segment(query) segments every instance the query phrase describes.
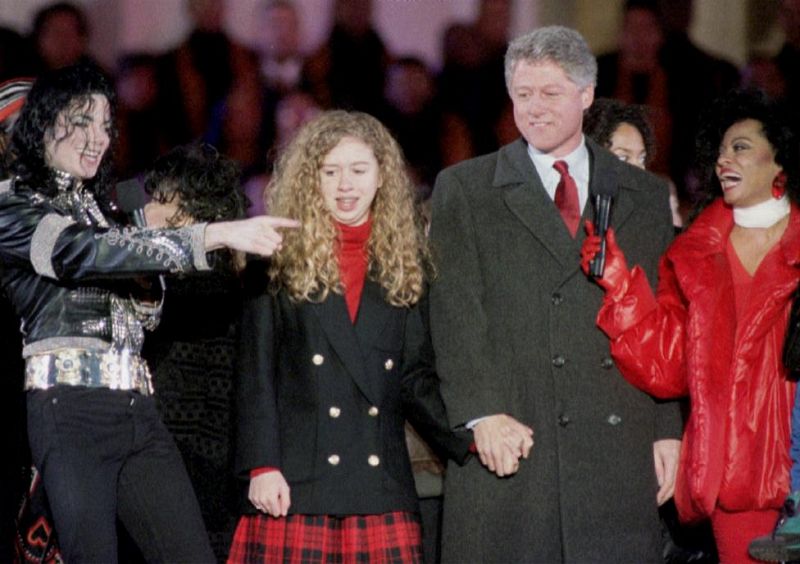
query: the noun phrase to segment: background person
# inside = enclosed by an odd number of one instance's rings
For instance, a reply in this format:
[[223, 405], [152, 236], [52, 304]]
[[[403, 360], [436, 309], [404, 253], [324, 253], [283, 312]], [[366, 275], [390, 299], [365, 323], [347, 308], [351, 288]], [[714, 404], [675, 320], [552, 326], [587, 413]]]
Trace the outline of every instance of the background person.
[[56, 2], [40, 9], [34, 17], [33, 26], [29, 39], [34, 52], [33, 63], [34, 75], [80, 63], [98, 65], [89, 54], [90, 29], [86, 15], [81, 8], [70, 2]]
[[[146, 340], [142, 353], [151, 368], [159, 412], [167, 428], [173, 436], [181, 453], [198, 500], [211, 545], [218, 560], [223, 561], [227, 555], [238, 515], [236, 507], [238, 496], [237, 481], [233, 478], [234, 429], [235, 415], [233, 409], [238, 318], [242, 299], [241, 284], [238, 274], [244, 258], [238, 253], [221, 250], [215, 252], [213, 272], [200, 276], [171, 277], [167, 282], [167, 292], [160, 324]], [[152, 198], [145, 208], [148, 225], [155, 227], [179, 227], [195, 223], [232, 220], [244, 217], [245, 197], [238, 187], [240, 168], [209, 145], [193, 144], [175, 148], [156, 161], [144, 179], [145, 189]]]
[[[611, 98], [597, 98], [584, 114], [583, 131], [598, 143], [612, 152], [622, 161], [647, 170], [656, 152], [655, 136], [648, 115], [646, 106], [625, 103]], [[670, 195], [670, 206], [672, 213], [674, 227], [679, 231], [684, 222], [681, 212], [676, 186], [668, 180]]]
[[[0, 412], [2, 416], [0, 427], [0, 452], [5, 453], [0, 468], [0, 483], [4, 485], [0, 490], [0, 561], [12, 561], [16, 515], [25, 487], [24, 478], [28, 455], [25, 437], [24, 397], [22, 393], [24, 367], [21, 356], [21, 342], [17, 319], [6, 296], [2, 294], [0, 298], [0, 356], [3, 360], [4, 375], [0, 392]], [[26, 96], [32, 85], [32, 80], [17, 78], [0, 83], [0, 179], [5, 178], [4, 156], [13, 125], [18, 116]]]

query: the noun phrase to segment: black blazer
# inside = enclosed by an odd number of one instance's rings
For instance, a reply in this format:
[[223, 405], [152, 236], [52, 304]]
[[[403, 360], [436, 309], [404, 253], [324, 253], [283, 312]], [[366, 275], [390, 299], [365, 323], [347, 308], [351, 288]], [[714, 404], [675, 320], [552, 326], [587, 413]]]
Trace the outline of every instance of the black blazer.
[[[279, 468], [291, 487], [291, 513], [348, 515], [417, 510], [417, 498], [405, 440], [404, 425], [406, 417], [432, 446], [445, 456], [463, 463], [468, 456], [470, 437], [450, 431], [436, 373], [428, 328], [426, 302], [407, 309], [388, 305], [383, 289], [377, 283], [366, 281], [355, 325], [350, 321], [343, 296], [331, 293], [323, 303], [292, 302], [283, 290], [274, 296], [260, 288], [246, 298], [241, 329], [238, 404], [237, 474], [248, 480], [250, 469], [267, 466]], [[243, 508], [251, 513], [254, 509], [248, 501]]]

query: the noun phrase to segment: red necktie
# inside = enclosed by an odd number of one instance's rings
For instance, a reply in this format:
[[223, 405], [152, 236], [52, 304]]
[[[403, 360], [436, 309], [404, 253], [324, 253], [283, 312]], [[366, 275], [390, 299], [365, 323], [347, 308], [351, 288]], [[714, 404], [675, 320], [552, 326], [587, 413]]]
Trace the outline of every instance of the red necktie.
[[580, 221], [580, 215], [578, 192], [576, 183], [574, 179], [569, 173], [567, 162], [560, 160], [554, 162], [553, 167], [558, 171], [561, 176], [561, 180], [557, 186], [554, 199], [554, 203], [559, 210], [566, 225], [572, 236], [575, 237]]

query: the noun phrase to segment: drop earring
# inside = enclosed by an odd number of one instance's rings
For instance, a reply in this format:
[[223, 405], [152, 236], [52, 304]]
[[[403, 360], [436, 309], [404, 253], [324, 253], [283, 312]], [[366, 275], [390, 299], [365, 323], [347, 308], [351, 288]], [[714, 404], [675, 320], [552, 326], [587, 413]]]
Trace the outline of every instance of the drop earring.
[[773, 198], [779, 199], [785, 194], [786, 188], [786, 182], [787, 178], [785, 172], [782, 171], [778, 173], [773, 181], [771, 190]]

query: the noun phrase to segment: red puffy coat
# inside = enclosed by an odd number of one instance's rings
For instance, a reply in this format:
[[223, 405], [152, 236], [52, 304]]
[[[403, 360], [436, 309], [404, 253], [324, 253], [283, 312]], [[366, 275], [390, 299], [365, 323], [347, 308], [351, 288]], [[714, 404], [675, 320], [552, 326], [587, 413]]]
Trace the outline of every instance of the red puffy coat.
[[781, 357], [792, 293], [800, 275], [800, 211], [793, 205], [788, 226], [777, 247], [771, 250], [760, 264], [753, 281], [749, 303], [737, 327], [732, 277], [725, 249], [733, 223], [732, 210], [720, 199], [711, 204], [670, 247], [660, 263], [658, 292], [655, 298], [641, 270], [633, 268], [631, 283], [625, 294], [605, 301], [598, 316], [598, 325], [612, 339], [611, 350], [621, 372], [633, 385], [658, 397], [669, 398], [689, 395], [691, 410], [685, 431], [675, 494], [676, 503], [682, 520], [693, 521], [709, 516], [717, 505], [728, 512], [780, 507], [790, 487], [790, 423], [795, 384], [787, 380]]

